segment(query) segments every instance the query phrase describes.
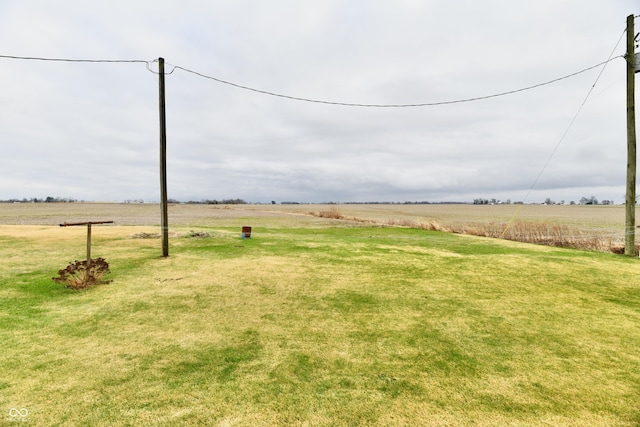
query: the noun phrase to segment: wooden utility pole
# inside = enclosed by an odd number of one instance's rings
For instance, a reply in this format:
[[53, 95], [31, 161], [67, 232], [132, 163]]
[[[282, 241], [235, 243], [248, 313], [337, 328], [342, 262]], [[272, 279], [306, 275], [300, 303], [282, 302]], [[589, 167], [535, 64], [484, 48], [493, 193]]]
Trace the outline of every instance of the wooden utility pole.
[[636, 154], [635, 104], [635, 73], [634, 66], [635, 60], [634, 55], [635, 45], [634, 14], [627, 16], [627, 49], [625, 58], [627, 63], [627, 146], [628, 150], [627, 161], [626, 204], [625, 237], [625, 255], [630, 256], [635, 256], [635, 222], [636, 200], [636, 169], [637, 165]]
[[161, 198], [160, 202], [161, 208], [161, 224], [162, 254], [163, 257], [168, 257], [169, 253], [168, 234], [168, 209], [167, 186], [166, 159], [166, 123], [165, 100], [165, 83], [164, 60], [161, 56], [159, 60], [159, 101], [160, 127], [160, 186]]

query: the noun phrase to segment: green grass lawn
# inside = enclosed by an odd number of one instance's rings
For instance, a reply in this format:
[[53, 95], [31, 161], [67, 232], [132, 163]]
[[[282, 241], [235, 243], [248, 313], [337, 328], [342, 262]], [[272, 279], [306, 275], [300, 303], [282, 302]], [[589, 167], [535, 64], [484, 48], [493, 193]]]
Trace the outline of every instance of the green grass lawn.
[[[31, 425], [146, 425], [209, 425], [232, 426], [279, 425], [451, 425], [640, 426], [640, 261], [626, 257], [402, 228], [344, 227], [254, 227], [252, 239], [240, 239], [240, 228], [198, 228], [212, 234], [209, 238], [173, 237], [169, 259], [160, 258], [160, 240], [128, 238], [145, 227], [95, 227], [92, 253], [110, 262], [112, 283], [78, 291], [68, 290], [50, 279], [69, 262], [84, 257], [84, 230], [37, 226], [0, 226], [0, 424], [23, 421]], [[28, 409], [26, 417], [10, 409]]]

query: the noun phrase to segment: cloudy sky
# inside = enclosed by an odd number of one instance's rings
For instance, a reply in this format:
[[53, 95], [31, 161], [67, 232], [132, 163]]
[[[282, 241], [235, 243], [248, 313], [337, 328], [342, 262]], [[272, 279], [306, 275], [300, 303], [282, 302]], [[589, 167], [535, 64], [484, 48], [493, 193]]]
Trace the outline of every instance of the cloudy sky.
[[[0, 58], [0, 198], [69, 197], [85, 200], [159, 200], [158, 57], [166, 60], [166, 78], [168, 197], [181, 200], [240, 198], [250, 202], [469, 201], [479, 197], [539, 202], [545, 199], [577, 201], [583, 196], [624, 202], [626, 169], [625, 64], [624, 60], [626, 16], [640, 13], [637, 0], [307, 0], [160, 1], [4, 0], [0, 2], [0, 56], [149, 61], [126, 63], [59, 62]], [[406, 104], [437, 103], [492, 95], [536, 85], [592, 67], [614, 56], [612, 62], [564, 80], [518, 93], [471, 102], [406, 108], [356, 107], [305, 102], [260, 93], [224, 84], [187, 71], [272, 93], [324, 101], [363, 104]], [[570, 125], [597, 79], [585, 105]]]

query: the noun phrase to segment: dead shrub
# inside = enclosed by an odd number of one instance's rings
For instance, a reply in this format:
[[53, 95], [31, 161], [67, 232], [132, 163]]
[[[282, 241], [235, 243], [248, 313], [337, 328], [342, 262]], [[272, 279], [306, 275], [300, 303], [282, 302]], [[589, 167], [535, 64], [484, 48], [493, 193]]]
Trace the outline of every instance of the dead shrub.
[[[140, 232], [142, 233], [138, 233], [130, 235], [129, 238], [134, 239], [160, 239], [162, 236], [162, 234], [157, 232]], [[178, 234], [175, 232], [169, 232], [168, 235], [170, 237], [178, 237]]]
[[315, 216], [323, 218], [336, 219], [344, 219], [344, 216], [336, 206], [331, 206], [331, 208], [327, 211], [321, 211], [316, 214], [316, 213], [312, 214]]
[[135, 239], [152, 239], [161, 238], [161, 234], [160, 233], [156, 233], [142, 232], [143, 233], [139, 233], [131, 235], [130, 238]]
[[51, 278], [56, 282], [64, 284], [67, 288], [76, 289], [83, 289], [89, 286], [111, 282], [103, 278], [110, 272], [109, 265], [105, 259], [101, 258], [91, 259], [90, 266], [87, 260], [70, 263], [66, 268], [58, 271], [58, 277]]
[[431, 231], [435, 231], [452, 232], [448, 227], [443, 226], [433, 219], [421, 220], [402, 219], [402, 220], [390, 219], [386, 221], [385, 225], [392, 227], [404, 227], [417, 229]]
[[187, 235], [187, 237], [194, 238], [208, 238], [212, 237], [211, 233], [202, 231], [195, 231], [191, 230]]

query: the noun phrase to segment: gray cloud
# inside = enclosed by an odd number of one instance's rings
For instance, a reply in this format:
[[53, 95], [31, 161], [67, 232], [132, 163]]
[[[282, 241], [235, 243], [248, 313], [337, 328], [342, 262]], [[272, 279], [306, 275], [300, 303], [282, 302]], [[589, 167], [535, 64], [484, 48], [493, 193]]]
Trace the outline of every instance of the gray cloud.
[[[78, 1], [14, 3], [0, 4], [0, 55], [111, 59], [166, 59], [168, 73], [176, 65], [235, 83], [283, 94], [330, 101], [362, 103], [405, 103], [436, 102], [489, 95], [533, 85], [595, 65], [608, 57], [622, 33], [626, 16], [639, 11], [634, 1], [460, 1], [325, 1], [321, 2], [257, 1], [110, 2], [97, 4]], [[623, 59], [616, 59], [607, 66], [585, 107], [565, 138], [561, 139], [601, 69], [522, 93], [470, 103], [417, 108], [389, 109], [361, 108], [305, 103], [238, 89], [176, 69], [166, 77], [167, 95], [169, 197], [181, 199], [242, 198], [249, 201], [403, 201], [408, 200], [469, 201], [477, 197], [522, 200], [543, 168], [547, 165], [530, 197], [533, 202], [549, 197], [570, 201], [591, 195], [623, 202], [626, 149]], [[159, 199], [157, 77], [142, 64], [86, 64], [0, 59], [0, 77], [4, 83], [0, 106], [0, 137], [2, 144], [0, 198], [62, 196], [88, 200]], [[614, 55], [625, 51], [621, 43]]]

